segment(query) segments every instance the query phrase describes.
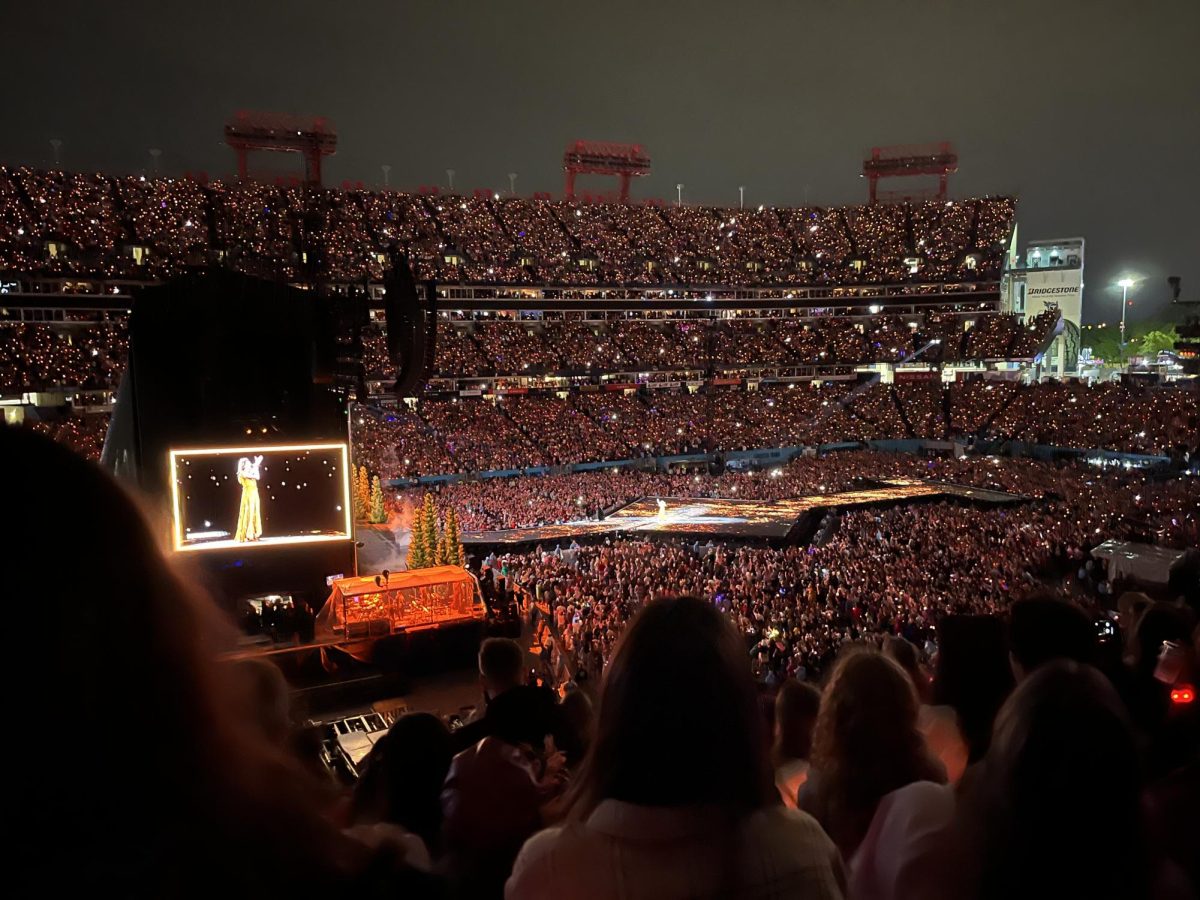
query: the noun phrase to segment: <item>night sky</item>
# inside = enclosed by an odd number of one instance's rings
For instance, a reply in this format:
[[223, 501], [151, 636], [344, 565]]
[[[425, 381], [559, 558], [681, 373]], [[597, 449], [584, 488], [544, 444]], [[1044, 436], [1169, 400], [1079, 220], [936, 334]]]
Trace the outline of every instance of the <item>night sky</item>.
[[[1111, 283], [1126, 273], [1144, 278], [1133, 294], [1135, 316], [1168, 314], [1166, 275], [1183, 275], [1185, 296], [1200, 300], [1200, 66], [1195, 57], [1200, 11], [1198, 0], [1046, 0], [915, 0], [555, 2], [551, 0], [348, 0], [344, 2], [61, 2], [8, 4], [4, 18], [5, 77], [0, 83], [0, 162], [50, 165], [50, 138], [62, 138], [64, 167], [121, 172], [146, 170], [149, 146], [161, 148], [163, 174], [203, 169], [215, 177], [233, 171], [233, 155], [221, 142], [222, 124], [239, 107], [327, 115], [337, 127], [341, 147], [326, 169], [328, 185], [351, 179], [378, 186], [387, 162], [393, 188], [446, 182], [445, 168], [456, 169], [455, 187], [508, 189], [507, 172], [518, 172], [517, 192], [562, 191], [562, 149], [573, 138], [641, 142], [652, 155], [654, 174], [635, 184], [634, 195], [674, 198], [674, 184], [683, 182], [686, 202], [737, 205], [737, 185], [746, 185], [746, 204], [839, 204], [865, 201], [867, 183], [858, 177], [864, 152], [873, 145], [950, 140], [958, 147], [961, 172], [950, 182], [953, 196], [1015, 192], [1023, 239], [1083, 235], [1087, 240], [1085, 321], [1116, 321], [1121, 302]], [[299, 160], [280, 157], [274, 164], [297, 172]]]

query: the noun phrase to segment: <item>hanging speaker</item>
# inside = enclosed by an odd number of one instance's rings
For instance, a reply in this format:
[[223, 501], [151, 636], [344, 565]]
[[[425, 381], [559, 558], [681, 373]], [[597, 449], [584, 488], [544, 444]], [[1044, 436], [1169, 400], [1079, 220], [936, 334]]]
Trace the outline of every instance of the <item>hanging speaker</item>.
[[395, 394], [401, 397], [419, 395], [422, 384], [432, 375], [436, 350], [436, 309], [437, 297], [436, 282], [429, 280], [418, 286], [414, 278], [408, 256], [398, 250], [391, 253], [391, 268], [384, 282], [384, 304], [387, 324], [386, 335], [387, 348], [396, 373]]

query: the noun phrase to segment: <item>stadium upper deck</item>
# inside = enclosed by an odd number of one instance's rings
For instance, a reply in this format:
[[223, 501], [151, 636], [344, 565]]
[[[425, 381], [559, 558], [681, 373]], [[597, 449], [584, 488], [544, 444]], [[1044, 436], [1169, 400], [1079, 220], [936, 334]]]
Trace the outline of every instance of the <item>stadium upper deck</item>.
[[1016, 209], [1013, 198], [990, 198], [916, 204], [828, 208], [762, 208], [754, 210], [558, 202], [517, 198], [443, 196], [295, 188], [250, 183], [205, 185], [190, 179], [151, 179], [0, 167], [0, 273], [16, 279], [69, 278], [149, 280], [170, 276], [190, 266], [218, 263], [264, 277], [341, 282], [379, 281], [385, 273], [388, 247], [399, 245], [410, 255], [417, 277], [454, 285], [764, 287], [903, 285], [905, 293], [937, 293], [941, 286], [986, 287], [998, 280]]

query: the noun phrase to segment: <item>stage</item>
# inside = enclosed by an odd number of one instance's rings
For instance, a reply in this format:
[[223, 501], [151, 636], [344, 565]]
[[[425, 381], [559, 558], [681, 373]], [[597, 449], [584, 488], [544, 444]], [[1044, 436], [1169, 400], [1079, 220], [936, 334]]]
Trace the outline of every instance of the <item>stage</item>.
[[513, 546], [534, 543], [549, 543], [619, 534], [785, 540], [798, 536], [806, 523], [830, 509], [845, 510], [854, 507], [956, 498], [989, 505], [1014, 503], [1028, 499], [1019, 495], [947, 483], [897, 479], [877, 482], [858, 490], [816, 494], [775, 501], [727, 499], [642, 497], [620, 508], [603, 519], [494, 531], [463, 532], [462, 539], [466, 546]]

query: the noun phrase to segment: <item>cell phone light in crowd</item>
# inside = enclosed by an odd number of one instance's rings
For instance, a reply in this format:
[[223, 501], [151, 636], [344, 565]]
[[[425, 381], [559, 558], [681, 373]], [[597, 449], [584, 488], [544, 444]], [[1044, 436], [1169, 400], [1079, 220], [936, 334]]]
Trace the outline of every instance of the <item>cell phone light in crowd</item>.
[[1172, 689], [1170, 695], [1172, 703], [1177, 704], [1189, 704], [1193, 702], [1195, 698], [1195, 689], [1189, 685], [1181, 685]]

